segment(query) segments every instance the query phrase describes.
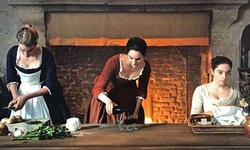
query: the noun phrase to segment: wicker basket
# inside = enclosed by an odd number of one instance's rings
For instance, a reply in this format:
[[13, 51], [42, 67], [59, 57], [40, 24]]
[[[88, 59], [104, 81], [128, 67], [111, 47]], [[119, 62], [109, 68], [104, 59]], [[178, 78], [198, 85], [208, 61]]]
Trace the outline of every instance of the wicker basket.
[[191, 128], [193, 133], [198, 134], [209, 134], [226, 133], [244, 133], [244, 127], [241, 125], [196, 125], [192, 124], [189, 120], [188, 124]]

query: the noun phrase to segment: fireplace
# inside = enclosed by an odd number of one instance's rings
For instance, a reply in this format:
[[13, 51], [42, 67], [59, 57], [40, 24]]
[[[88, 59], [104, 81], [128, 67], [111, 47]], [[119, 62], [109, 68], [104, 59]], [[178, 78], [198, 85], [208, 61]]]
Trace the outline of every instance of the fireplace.
[[94, 81], [94, 77], [100, 73], [106, 60], [111, 56], [118, 53], [123, 53], [125, 49], [124, 46], [127, 39], [132, 36], [141, 36], [147, 41], [149, 48], [145, 58], [151, 63], [152, 71], [150, 78], [148, 93], [148, 97], [143, 103], [147, 118], [146, 122], [163, 123], [186, 123], [190, 112], [192, 94], [196, 86], [209, 81], [209, 61], [212, 55], [212, 51], [213, 47], [211, 37], [216, 37], [213, 33], [211, 22], [213, 23], [215, 10], [222, 10], [227, 9], [236, 10], [242, 4], [247, 2], [222, 2], [218, 3], [209, 1], [203, 2], [199, 2], [191, 0], [187, 1], [173, 1], [169, 2], [161, 1], [119, 1], [95, 0], [82, 2], [70, 0], [62, 2], [58, 0], [51, 2], [44, 1], [36, 2], [27, 0], [25, 1], [9, 0], [9, 4], [16, 7], [21, 15], [30, 11], [34, 14], [22, 19], [22, 23], [33, 23], [41, 31], [41, 35], [40, 43], [43, 43], [54, 52], [57, 63], [58, 77], [63, 87], [66, 100], [68, 103], [73, 116], [80, 112], [84, 112]]
[[[207, 74], [201, 74], [207, 71], [206, 63], [208, 52], [208, 48], [204, 46], [179, 46], [177, 47], [173, 46], [159, 47], [155, 46], [153, 47], [149, 47], [145, 58], [151, 63], [152, 70], [150, 78], [148, 93], [148, 97], [143, 103], [147, 118], [146, 122], [163, 123], [185, 123], [190, 108], [192, 93], [195, 87], [202, 83], [207, 81]], [[125, 47], [119, 46], [54, 46], [52, 48], [55, 53], [58, 69], [58, 77], [64, 88], [66, 100], [68, 102], [71, 109], [74, 113], [85, 110], [86, 104], [91, 92], [95, 76], [100, 73], [107, 59], [111, 56], [118, 53], [125, 53]]]

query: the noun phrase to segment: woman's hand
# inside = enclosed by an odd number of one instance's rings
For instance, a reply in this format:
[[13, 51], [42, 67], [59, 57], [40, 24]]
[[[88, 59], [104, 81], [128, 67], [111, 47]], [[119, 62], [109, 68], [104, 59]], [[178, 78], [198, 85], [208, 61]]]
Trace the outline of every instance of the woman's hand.
[[213, 111], [210, 110], [210, 111], [205, 112], [204, 114], [211, 115], [209, 116], [213, 116]]
[[24, 105], [29, 98], [27, 95], [20, 95], [22, 96], [18, 96], [10, 102], [8, 106], [10, 107], [14, 107], [15, 108], [14, 111], [16, 111], [22, 109]]
[[138, 114], [134, 114], [134, 112], [130, 117], [130, 119], [138, 119]]
[[111, 100], [110, 100], [106, 102], [106, 106], [105, 106], [107, 114], [110, 115], [112, 114], [113, 108], [115, 105]]
[[97, 98], [106, 104], [105, 108], [108, 115], [110, 115], [114, 112], [111, 111], [113, 111], [113, 107], [118, 105], [114, 103], [106, 94], [102, 93], [101, 93], [97, 96], [99, 97]]
[[14, 97], [8, 105], [8, 107], [13, 107], [14, 109], [17, 102], [17, 96], [15, 99]]

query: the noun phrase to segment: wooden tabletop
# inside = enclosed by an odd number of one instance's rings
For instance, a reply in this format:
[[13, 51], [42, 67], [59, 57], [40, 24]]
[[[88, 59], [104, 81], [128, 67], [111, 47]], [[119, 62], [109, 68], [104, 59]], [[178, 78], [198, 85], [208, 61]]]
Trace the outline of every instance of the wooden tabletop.
[[83, 124], [81, 130], [71, 133], [77, 137], [66, 139], [44, 140], [13, 141], [11, 141], [11, 136], [0, 136], [0, 149], [69, 149], [117, 149], [121, 150], [126, 149], [187, 149], [191, 148], [192, 149], [199, 149], [203, 148], [210, 149], [250, 149], [250, 138], [245, 137], [244, 133], [238, 134], [194, 134], [189, 126], [185, 124], [162, 124], [140, 125], [138, 130], [128, 131], [122, 131], [116, 130], [116, 126], [112, 125], [102, 124], [99, 125]]

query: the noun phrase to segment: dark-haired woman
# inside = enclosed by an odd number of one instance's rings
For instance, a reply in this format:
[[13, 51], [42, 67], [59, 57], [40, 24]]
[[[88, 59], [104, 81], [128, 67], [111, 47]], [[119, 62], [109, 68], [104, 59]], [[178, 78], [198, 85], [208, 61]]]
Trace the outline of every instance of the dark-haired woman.
[[191, 111], [190, 115], [194, 114], [205, 113], [212, 115], [215, 115], [215, 111], [211, 111], [218, 106], [238, 106], [240, 105], [241, 95], [240, 97], [240, 92], [232, 86], [227, 83], [228, 80], [231, 74], [232, 65], [232, 61], [228, 58], [224, 56], [215, 56], [211, 61], [211, 73], [212, 71], [213, 78], [212, 82], [198, 86], [195, 90], [193, 94]]
[[144, 115], [144, 111], [141, 104], [147, 95], [147, 89], [151, 70], [149, 62], [145, 60], [145, 56], [147, 49], [147, 45], [144, 39], [137, 37], [131, 37], [126, 44], [127, 54], [119, 54], [115, 55], [108, 59], [100, 75], [96, 79], [96, 83], [94, 84], [92, 96], [90, 99], [89, 106], [85, 114], [84, 123], [115, 123], [115, 119], [112, 113], [113, 107], [117, 105], [128, 109], [129, 113], [134, 117], [138, 117], [138, 123], [144, 123], [145, 116]]

